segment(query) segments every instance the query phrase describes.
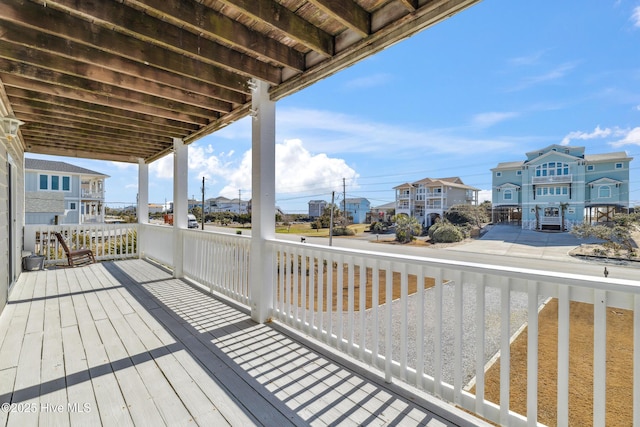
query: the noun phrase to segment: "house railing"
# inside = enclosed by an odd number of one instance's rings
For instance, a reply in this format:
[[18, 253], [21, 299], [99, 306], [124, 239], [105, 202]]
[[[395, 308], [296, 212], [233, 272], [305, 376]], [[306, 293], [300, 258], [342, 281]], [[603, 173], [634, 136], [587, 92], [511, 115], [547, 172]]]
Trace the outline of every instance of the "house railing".
[[[542, 381], [556, 380], [557, 397], [553, 410], [557, 407], [557, 425], [569, 425], [569, 360], [579, 349], [569, 347], [570, 304], [578, 303], [589, 304], [593, 311], [594, 343], [603, 343], [616, 338], [607, 337], [607, 311], [630, 310], [624, 314], [632, 316], [640, 307], [640, 287], [628, 280], [604, 280], [592, 277], [377, 253], [274, 240], [268, 243], [273, 250], [274, 274], [271, 279], [274, 284], [273, 318], [381, 370], [387, 380], [398, 379], [502, 425], [538, 425], [538, 384]], [[586, 395], [587, 388], [571, 392], [585, 393], [580, 400], [593, 401], [593, 425], [605, 425], [607, 378], [607, 346], [597, 344], [583, 356], [593, 358], [593, 395]], [[633, 403], [636, 425], [640, 419], [640, 396], [637, 385], [640, 380], [640, 316], [634, 316], [633, 382], [626, 387], [634, 392]], [[538, 312], [550, 300], [559, 306], [557, 337], [538, 337]], [[511, 343], [516, 333], [526, 325], [528, 332], [526, 342], [526, 380], [518, 370], [511, 373]], [[539, 338], [557, 342], [557, 372], [539, 372], [539, 350]], [[526, 410], [516, 413], [507, 405], [494, 402], [509, 402], [510, 388], [517, 376], [517, 385], [524, 384], [526, 396]], [[485, 376], [486, 368], [499, 355], [498, 398], [489, 399]]]
[[211, 292], [217, 292], [241, 303], [246, 305], [250, 305], [249, 269], [249, 261], [250, 237], [239, 235], [239, 236], [213, 232], [205, 232], [193, 230], [185, 230], [183, 238], [183, 270], [186, 277], [207, 286]]
[[36, 255], [45, 256], [45, 264], [57, 264], [66, 262], [66, 256], [54, 233], [59, 231], [62, 235], [71, 251], [81, 248], [88, 248], [92, 250], [97, 260], [112, 260], [138, 257], [138, 224], [82, 224], [80, 225], [59, 225], [55, 226], [45, 225], [25, 225], [24, 232], [24, 250]]
[[559, 175], [539, 177], [532, 177], [532, 184], [536, 185], [539, 184], [543, 184], [548, 183], [552, 184], [567, 183], [572, 183], [572, 174], [566, 175]]

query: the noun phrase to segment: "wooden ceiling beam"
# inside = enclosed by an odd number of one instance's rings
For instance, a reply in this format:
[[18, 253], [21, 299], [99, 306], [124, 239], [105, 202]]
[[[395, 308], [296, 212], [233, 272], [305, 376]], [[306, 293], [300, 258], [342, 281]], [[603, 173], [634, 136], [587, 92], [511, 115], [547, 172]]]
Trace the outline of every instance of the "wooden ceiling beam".
[[104, 120], [108, 122], [133, 124], [141, 128], [156, 128], [164, 130], [166, 134], [172, 135], [192, 132], [198, 129], [199, 125], [154, 116], [94, 105], [81, 101], [77, 101], [51, 96], [46, 97], [41, 100], [30, 97], [33, 92], [13, 89], [11, 103], [16, 113], [21, 112], [29, 113], [37, 109], [48, 115], [55, 115], [61, 112], [79, 118], [83, 118], [89, 121], [96, 120]]
[[[242, 74], [245, 81], [254, 76], [273, 84], [279, 83], [281, 73], [279, 68], [207, 39], [202, 38], [181, 28], [159, 20], [118, 2], [79, 2], [68, 0], [59, 0], [55, 2], [47, 2], [46, 8], [33, 3], [22, 3], [18, 4], [18, 0], [4, 0], [0, 6], [0, 16], [7, 22], [11, 21], [22, 25], [28, 21], [31, 28], [94, 47], [107, 52], [171, 71], [179, 72], [185, 66], [187, 61], [197, 62], [203, 73], [211, 74], [204, 70], [208, 67], [222, 68], [235, 74]], [[78, 14], [92, 15], [92, 22], [79, 18]], [[64, 11], [55, 10], [55, 6], [65, 7]], [[38, 20], [29, 19], [35, 15], [39, 16]], [[55, 28], [51, 28], [51, 22], [55, 22]], [[102, 22], [102, 26], [94, 25]]]
[[155, 150], [146, 150], [138, 148], [127, 148], [124, 153], [121, 151], [116, 151], [112, 149], [105, 143], [91, 144], [86, 144], [81, 141], [80, 142], [67, 140], [62, 138], [53, 142], [50, 137], [46, 137], [30, 136], [31, 145], [27, 148], [29, 152], [35, 152], [37, 146], [54, 148], [57, 150], [70, 150], [79, 149], [88, 152], [96, 152], [115, 155], [119, 153], [124, 154], [128, 157], [139, 158], [145, 158]]
[[152, 14], [177, 26], [188, 28], [195, 34], [201, 34], [206, 37], [228, 44], [241, 51], [249, 53], [258, 58], [263, 58], [281, 66], [301, 72], [305, 70], [305, 61], [304, 54], [254, 30], [198, 2], [179, 0], [128, 0], [127, 3], [147, 13]]
[[363, 38], [368, 36], [371, 31], [371, 17], [369, 13], [358, 5], [355, 1], [339, 0], [310, 0], [311, 3], [330, 16], [344, 25], [358, 33]]
[[137, 156], [125, 154], [109, 152], [105, 152], [98, 150], [86, 150], [75, 147], [71, 148], [57, 148], [49, 144], [50, 140], [44, 140], [43, 144], [39, 144], [34, 140], [27, 152], [31, 153], [47, 155], [62, 156], [78, 158], [86, 158], [107, 161], [112, 161], [128, 163], [138, 163], [138, 159], [142, 158], [146, 160], [148, 157], [144, 154]]
[[[147, 102], [158, 107], [165, 108], [169, 105], [185, 104], [194, 107], [194, 111], [202, 111], [205, 117], [209, 118], [216, 115], [210, 111], [221, 113], [228, 113], [231, 109], [231, 104], [226, 102], [194, 93], [190, 93], [171, 87], [163, 86], [159, 84], [142, 79], [109, 71], [101, 70], [97, 67], [89, 66], [81, 66], [82, 70], [77, 70], [91, 76], [95, 76], [93, 80], [75, 75], [67, 74], [33, 65], [9, 60], [0, 57], [0, 72], [46, 83], [90, 92], [98, 94], [140, 102]], [[163, 94], [161, 99], [157, 94]]]
[[399, 0], [400, 4], [402, 4], [405, 8], [411, 12], [412, 12], [418, 9], [418, 0]]
[[84, 115], [79, 115], [67, 110], [58, 111], [30, 108], [23, 108], [19, 105], [14, 104], [14, 112], [21, 115], [21, 120], [28, 122], [37, 122], [51, 124], [55, 124], [61, 122], [67, 123], [71, 126], [76, 124], [83, 125], [87, 125], [110, 126], [114, 128], [126, 131], [145, 132], [151, 135], [162, 136], [189, 133], [189, 130], [164, 127], [163, 126], [144, 124], [131, 120], [126, 121], [122, 120], [112, 120], [108, 117], [88, 117]]
[[31, 80], [13, 75], [3, 74], [1, 77], [6, 87], [27, 90], [40, 93], [39, 98], [43, 95], [51, 95], [78, 101], [83, 101], [92, 104], [115, 108], [128, 111], [133, 111], [150, 115], [192, 123], [197, 123], [208, 122], [205, 111], [199, 110], [195, 107], [183, 105], [173, 105], [181, 109], [172, 110], [169, 104], [162, 106], [154, 106], [150, 99], [143, 103], [125, 99], [113, 97], [81, 90], [76, 90], [66, 87], [53, 85], [35, 80]]
[[[61, 57], [50, 66], [64, 69], [67, 61], [72, 61], [119, 72], [128, 74], [134, 77], [139, 77], [169, 86], [180, 88], [210, 96], [214, 95], [219, 98], [238, 103], [243, 96], [250, 93], [246, 77], [194, 60], [183, 55], [172, 54], [167, 56], [167, 64], [162, 68], [157, 67], [144, 63], [110, 53], [50, 34], [38, 32], [32, 28], [24, 27], [5, 21], [0, 21], [0, 39], [10, 43], [15, 46], [23, 46], [30, 51], [29, 55], [23, 59], [31, 58], [35, 61], [49, 53], [50, 57]], [[159, 50], [156, 54], [155, 62], [161, 62], [164, 57], [163, 51]], [[215, 86], [221, 88], [215, 93]]]
[[164, 147], [168, 141], [171, 141], [171, 136], [167, 135], [163, 137], [152, 137], [148, 134], [140, 132], [126, 132], [106, 127], [81, 127], [75, 126], [71, 127], [67, 126], [62, 122], [54, 125], [44, 123], [28, 122], [21, 129], [25, 134], [32, 133], [54, 134], [59, 137], [66, 136], [72, 138], [72, 137], [105, 142], [119, 142], [125, 144], [135, 140], [138, 147]]
[[319, 28], [300, 17], [293, 12], [277, 2], [270, 0], [215, 0], [218, 2], [224, 3], [239, 10], [243, 13], [272, 27], [281, 30], [289, 37], [304, 45], [311, 50], [315, 51], [329, 57], [333, 55], [335, 50], [333, 37]]

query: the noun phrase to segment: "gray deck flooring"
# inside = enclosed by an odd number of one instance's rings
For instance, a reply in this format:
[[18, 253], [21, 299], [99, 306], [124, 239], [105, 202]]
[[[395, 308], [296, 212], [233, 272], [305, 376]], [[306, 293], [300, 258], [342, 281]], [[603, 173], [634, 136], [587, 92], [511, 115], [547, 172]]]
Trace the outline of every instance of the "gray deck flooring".
[[[142, 260], [100, 263], [73, 269], [69, 268], [23, 273], [12, 290], [9, 303], [0, 317], [0, 403], [5, 403], [0, 411], [0, 425], [16, 426], [57, 425], [155, 426], [166, 425], [238, 426], [259, 425], [283, 427], [289, 425], [458, 425], [462, 420], [428, 404], [422, 397], [410, 398], [393, 387], [361, 375], [347, 362], [306, 344], [271, 326], [254, 323], [245, 311], [203, 293], [159, 268]], [[427, 410], [426, 406], [454, 421], [448, 421]]]

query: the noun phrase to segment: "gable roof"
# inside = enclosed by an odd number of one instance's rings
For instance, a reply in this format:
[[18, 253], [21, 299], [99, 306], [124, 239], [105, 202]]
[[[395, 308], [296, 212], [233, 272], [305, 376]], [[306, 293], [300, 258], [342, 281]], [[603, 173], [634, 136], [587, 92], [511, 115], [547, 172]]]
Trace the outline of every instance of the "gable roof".
[[628, 157], [626, 152], [614, 152], [610, 153], [605, 153], [599, 154], [585, 155], [584, 157], [587, 162], [593, 162], [610, 161], [619, 160], [630, 161], [634, 159], [632, 157]]
[[25, 170], [34, 170], [54, 172], [59, 172], [83, 175], [94, 175], [98, 176], [109, 177], [108, 175], [88, 169], [73, 165], [65, 162], [44, 160], [41, 159], [25, 158]]

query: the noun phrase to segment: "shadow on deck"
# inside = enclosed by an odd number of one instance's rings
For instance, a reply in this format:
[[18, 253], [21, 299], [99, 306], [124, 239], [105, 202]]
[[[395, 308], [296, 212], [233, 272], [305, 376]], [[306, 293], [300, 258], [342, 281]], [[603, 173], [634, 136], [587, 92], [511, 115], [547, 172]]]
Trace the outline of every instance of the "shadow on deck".
[[471, 425], [479, 421], [429, 397], [409, 393], [405, 388], [386, 384], [349, 361], [288, 334], [276, 325], [261, 325], [252, 321], [245, 309], [214, 298], [144, 260], [97, 263], [83, 268], [52, 270], [24, 273], [12, 290], [9, 303], [0, 317], [0, 404], [0, 425], [36, 425], [45, 423], [57, 425], [253, 425], [279, 426], [292, 425]]

